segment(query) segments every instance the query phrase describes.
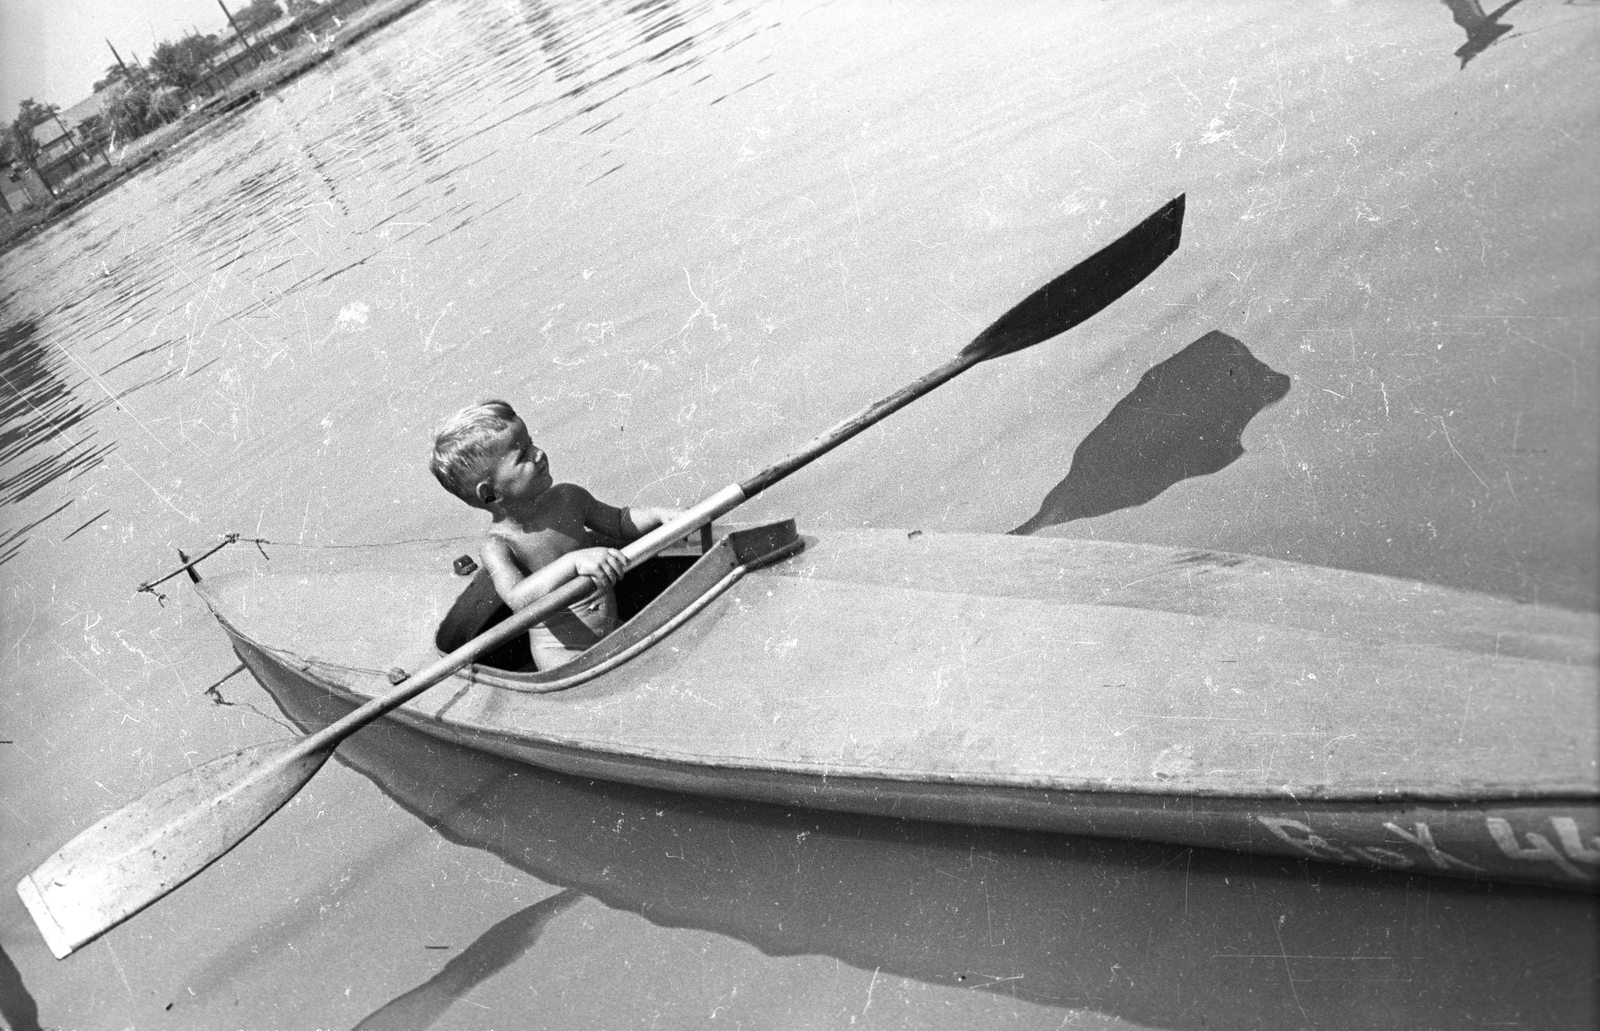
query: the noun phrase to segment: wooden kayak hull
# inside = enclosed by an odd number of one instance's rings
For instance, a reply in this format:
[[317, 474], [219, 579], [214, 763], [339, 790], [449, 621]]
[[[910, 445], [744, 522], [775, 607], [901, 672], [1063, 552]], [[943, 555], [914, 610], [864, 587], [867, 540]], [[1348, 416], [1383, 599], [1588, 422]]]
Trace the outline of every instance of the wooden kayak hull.
[[[1596, 787], [1594, 618], [1382, 578], [1249, 558], [1084, 542], [860, 531], [831, 536], [773, 564], [701, 561], [653, 633], [617, 636], [610, 666], [550, 692], [553, 677], [474, 667], [396, 711], [393, 718], [445, 740], [563, 773], [680, 792], [880, 816], [1129, 839], [1591, 890], [1600, 856], [1600, 790]], [[203, 592], [246, 665], [273, 692], [316, 690], [355, 704], [389, 688], [388, 670], [429, 659], [462, 585], [438, 574], [449, 549], [420, 550], [340, 570], [251, 572], [203, 585]], [[330, 629], [330, 613], [355, 611], [354, 596], [380, 592], [405, 616]], [[977, 556], [978, 575], [957, 574], [957, 556]], [[1018, 644], [1034, 649], [1019, 667]]]

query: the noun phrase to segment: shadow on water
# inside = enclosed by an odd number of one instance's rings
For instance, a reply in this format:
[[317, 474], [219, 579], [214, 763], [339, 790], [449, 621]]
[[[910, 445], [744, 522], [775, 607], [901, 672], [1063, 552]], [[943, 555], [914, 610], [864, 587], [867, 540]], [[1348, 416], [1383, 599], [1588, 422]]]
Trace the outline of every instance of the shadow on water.
[[[668, 927], [693, 928], [734, 937], [774, 956], [825, 954], [864, 971], [882, 971], [938, 986], [987, 990], [1046, 1005], [1093, 1009], [1154, 1027], [1215, 1029], [1302, 1026], [1349, 1029], [1451, 1027], [1509, 1019], [1530, 1026], [1588, 1026], [1594, 1002], [1569, 986], [1591, 983], [1596, 951], [1597, 898], [1529, 888], [1465, 883], [1175, 847], [901, 821], [728, 802], [562, 776], [449, 744], [383, 719], [343, 744], [337, 756], [449, 841], [492, 853], [531, 875]], [[312, 688], [282, 686], [274, 695], [286, 715], [306, 729], [325, 724], [351, 708]], [[503, 956], [515, 950], [489, 943], [484, 951]], [[464, 986], [447, 967], [440, 979]]]
[[1048, 493], [1036, 514], [1010, 533], [1027, 534], [1046, 527], [1144, 504], [1182, 479], [1219, 472], [1243, 454], [1241, 435], [1253, 416], [1288, 395], [1291, 379], [1260, 362], [1241, 341], [1219, 331], [1211, 331], [1145, 373], [1137, 385], [1077, 447], [1067, 477]]
[[40, 1031], [38, 1005], [23, 982], [20, 972], [5, 951], [0, 948], [0, 1016], [4, 1021], [4, 1026], [12, 1031]]
[[1486, 50], [1505, 34], [1511, 31], [1512, 25], [1499, 23], [1499, 19], [1522, 0], [1510, 0], [1486, 15], [1479, 0], [1441, 0], [1451, 11], [1454, 22], [1466, 32], [1466, 42], [1453, 52], [1460, 60], [1460, 66], [1463, 71], [1469, 61]]
[[551, 921], [586, 896], [574, 890], [566, 889], [521, 910], [497, 923], [454, 958], [433, 978], [388, 1003], [359, 1022], [352, 1031], [424, 1031], [435, 1023], [454, 1002], [462, 998], [480, 983], [519, 959], [535, 944], [543, 930]]
[[[38, 341], [39, 322], [31, 318], [9, 323], [4, 304], [0, 301], [0, 506], [19, 503], [41, 489], [97, 466], [116, 446], [113, 441], [94, 446], [94, 431], [74, 432], [79, 423], [110, 402], [109, 398], [91, 403], [81, 402], [56, 368], [62, 359]], [[47, 514], [19, 528], [8, 529], [0, 540], [0, 565], [8, 561], [24, 546], [29, 532], [73, 504], [71, 498]]]

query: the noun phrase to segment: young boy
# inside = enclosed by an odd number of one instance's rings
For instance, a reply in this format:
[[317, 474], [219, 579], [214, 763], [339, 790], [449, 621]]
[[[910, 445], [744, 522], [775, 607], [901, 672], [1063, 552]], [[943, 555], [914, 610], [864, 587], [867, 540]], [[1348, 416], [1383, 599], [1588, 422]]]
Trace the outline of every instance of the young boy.
[[677, 510], [639, 507], [617, 508], [597, 500], [585, 489], [572, 483], [553, 483], [546, 454], [532, 443], [526, 426], [505, 401], [491, 400], [462, 409], [437, 429], [430, 468], [443, 487], [467, 503], [490, 513], [493, 519], [481, 555], [501, 600], [518, 611], [576, 576], [592, 576], [601, 587], [568, 610], [562, 610], [530, 628], [530, 645], [536, 665], [542, 672], [570, 661], [618, 626], [613, 586], [626, 569], [622, 553], [614, 548], [582, 547], [587, 527], [614, 539], [633, 540], [678, 515]]

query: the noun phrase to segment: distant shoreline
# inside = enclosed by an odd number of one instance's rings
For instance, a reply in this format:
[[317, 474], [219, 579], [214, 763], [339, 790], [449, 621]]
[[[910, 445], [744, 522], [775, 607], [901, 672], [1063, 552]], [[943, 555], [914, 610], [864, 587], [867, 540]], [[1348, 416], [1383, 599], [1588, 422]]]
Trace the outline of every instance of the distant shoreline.
[[0, 214], [0, 255], [5, 253], [72, 212], [103, 195], [180, 148], [213, 123], [254, 105], [267, 95], [300, 77], [346, 48], [399, 19], [428, 0], [381, 0], [314, 44], [298, 47], [273, 59], [235, 81], [179, 120], [127, 143], [111, 165], [96, 165], [78, 175], [49, 203], [11, 214]]

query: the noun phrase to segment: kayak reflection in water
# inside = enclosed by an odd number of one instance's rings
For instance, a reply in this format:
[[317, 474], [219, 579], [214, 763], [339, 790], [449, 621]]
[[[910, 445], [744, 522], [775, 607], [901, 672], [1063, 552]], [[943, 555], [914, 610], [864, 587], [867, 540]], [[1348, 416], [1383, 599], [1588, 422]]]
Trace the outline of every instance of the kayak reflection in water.
[[489, 512], [493, 519], [482, 550], [483, 562], [502, 601], [513, 610], [521, 610], [577, 576], [588, 576], [599, 586], [589, 597], [531, 627], [529, 644], [539, 670], [548, 670], [564, 664], [600, 640], [619, 624], [614, 586], [626, 570], [626, 559], [615, 547], [585, 547], [589, 530], [620, 542], [634, 540], [679, 514], [666, 508], [616, 507], [599, 501], [580, 485], [553, 482], [547, 454], [532, 443], [527, 427], [506, 401], [491, 400], [464, 408], [445, 421], [436, 432], [430, 468], [443, 487], [473, 507]]

